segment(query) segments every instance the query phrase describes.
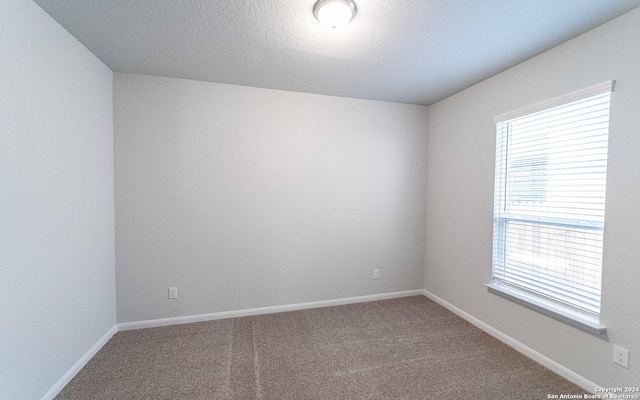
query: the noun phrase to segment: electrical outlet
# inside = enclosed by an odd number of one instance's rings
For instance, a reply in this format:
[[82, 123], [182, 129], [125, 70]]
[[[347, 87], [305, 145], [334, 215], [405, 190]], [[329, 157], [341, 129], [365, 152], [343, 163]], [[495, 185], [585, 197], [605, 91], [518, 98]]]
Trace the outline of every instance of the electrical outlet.
[[379, 269], [374, 269], [373, 272], [373, 279], [379, 279]]
[[178, 297], [177, 287], [169, 287], [169, 296], [168, 294], [169, 299], [177, 299]]
[[622, 348], [618, 346], [614, 345], [613, 352], [613, 359], [614, 363], [621, 365], [622, 367], [629, 368], [629, 350]]

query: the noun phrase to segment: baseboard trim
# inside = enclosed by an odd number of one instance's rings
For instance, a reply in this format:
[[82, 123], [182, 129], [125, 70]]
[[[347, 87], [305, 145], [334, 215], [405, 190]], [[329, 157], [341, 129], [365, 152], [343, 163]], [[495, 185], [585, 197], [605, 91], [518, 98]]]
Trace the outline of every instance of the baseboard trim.
[[274, 306], [223, 312], [167, 318], [123, 323], [118, 324], [118, 331], [123, 331], [165, 326], [230, 318], [250, 316], [292, 311], [305, 309], [326, 307], [340, 305], [374, 301], [388, 299], [405, 297], [423, 295], [422, 289], [385, 293], [361, 296], [320, 301]]
[[436, 302], [484, 331], [528, 357], [575, 384], [592, 393], [596, 393], [595, 389], [599, 386], [573, 371], [547, 357], [527, 346], [469, 314], [432, 293], [426, 290], [422, 290], [422, 294], [428, 298]]
[[60, 392], [75, 376], [88, 362], [118, 331], [117, 325], [115, 325], [107, 331], [92, 347], [81, 359], [77, 361], [68, 372], [43, 396], [41, 400], [53, 400]]

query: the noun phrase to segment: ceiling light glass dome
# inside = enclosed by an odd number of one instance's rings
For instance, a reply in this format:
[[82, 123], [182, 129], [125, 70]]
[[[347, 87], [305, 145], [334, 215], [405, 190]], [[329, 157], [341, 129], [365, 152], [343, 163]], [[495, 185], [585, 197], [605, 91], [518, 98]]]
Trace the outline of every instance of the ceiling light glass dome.
[[317, 20], [324, 25], [333, 29], [339, 29], [345, 27], [353, 18], [356, 14], [357, 10], [356, 3], [352, 0], [319, 0], [315, 5], [313, 11]]

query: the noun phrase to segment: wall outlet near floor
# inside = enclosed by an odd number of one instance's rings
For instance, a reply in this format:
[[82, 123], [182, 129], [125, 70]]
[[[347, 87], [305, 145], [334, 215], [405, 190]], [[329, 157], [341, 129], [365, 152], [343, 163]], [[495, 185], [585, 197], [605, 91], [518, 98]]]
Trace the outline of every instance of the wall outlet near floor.
[[614, 345], [613, 350], [613, 359], [614, 363], [618, 364], [626, 368], [629, 368], [629, 350], [622, 348], [618, 346]]
[[373, 279], [379, 279], [379, 269], [374, 269], [373, 272]]
[[178, 297], [177, 287], [169, 287], [169, 293], [168, 298], [171, 299], [177, 299]]

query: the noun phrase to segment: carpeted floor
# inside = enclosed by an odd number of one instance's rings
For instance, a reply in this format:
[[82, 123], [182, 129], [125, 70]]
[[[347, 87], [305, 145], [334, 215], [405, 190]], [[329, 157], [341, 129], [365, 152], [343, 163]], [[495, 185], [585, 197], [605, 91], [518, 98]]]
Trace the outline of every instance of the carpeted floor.
[[584, 394], [583, 390], [512, 349], [425, 297], [412, 297], [332, 307], [122, 332], [116, 334], [77, 375], [55, 399], [61, 400], [72, 399], [236, 399], [313, 400], [337, 399], [548, 399], [547, 394]]

